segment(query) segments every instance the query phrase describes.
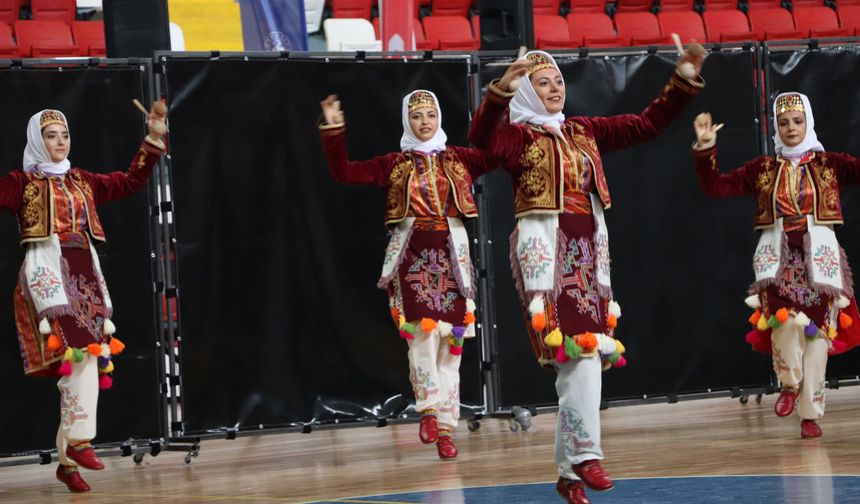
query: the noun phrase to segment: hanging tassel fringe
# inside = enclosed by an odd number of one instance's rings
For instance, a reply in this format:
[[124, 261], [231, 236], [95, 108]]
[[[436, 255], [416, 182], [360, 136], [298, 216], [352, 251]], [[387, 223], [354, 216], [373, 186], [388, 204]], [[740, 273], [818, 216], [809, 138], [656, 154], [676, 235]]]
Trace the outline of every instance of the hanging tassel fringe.
[[549, 347], [553, 348], [557, 347], [561, 347], [563, 343], [563, 337], [561, 332], [559, 328], [556, 328], [548, 334], [544, 339], [544, 343]]
[[112, 378], [108, 375], [106, 374], [102, 374], [99, 378], [99, 388], [102, 389], [110, 389], [112, 386], [113, 382]]
[[61, 343], [58, 337], [55, 334], [51, 334], [47, 337], [46, 348], [49, 352], [55, 352], [61, 347]]
[[109, 353], [112, 355], [116, 355], [121, 354], [125, 347], [125, 344], [115, 337], [112, 337], [109, 346]]
[[51, 334], [51, 327], [49, 322], [48, 321], [47, 317], [41, 319], [39, 323], [39, 331], [42, 335], [46, 336], [50, 334]]
[[105, 319], [103, 326], [103, 330], [105, 335], [111, 336], [111, 335], [115, 334], [116, 330], [116, 328], [113, 322], [109, 319]]
[[747, 297], [744, 301], [746, 305], [753, 309], [759, 309], [761, 306], [759, 295], [755, 294]]
[[70, 376], [72, 373], [72, 367], [70, 362], [68, 361], [63, 361], [61, 365], [60, 366], [58, 371], [61, 376]]

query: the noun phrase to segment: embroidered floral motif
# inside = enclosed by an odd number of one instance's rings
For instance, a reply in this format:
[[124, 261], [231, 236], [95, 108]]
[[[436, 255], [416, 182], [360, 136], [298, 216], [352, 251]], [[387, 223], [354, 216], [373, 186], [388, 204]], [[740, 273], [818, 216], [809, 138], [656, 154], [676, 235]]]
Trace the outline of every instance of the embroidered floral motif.
[[821, 302], [821, 296], [809, 287], [805, 263], [801, 251], [790, 250], [787, 255], [783, 278], [783, 282], [779, 285], [778, 289], [779, 295], [787, 298], [800, 305], [809, 307], [817, 304]]
[[566, 294], [575, 300], [578, 312], [584, 315], [589, 315], [596, 323], [600, 323], [598, 307], [600, 303], [600, 299], [597, 293], [595, 283], [595, 263], [590, 242], [585, 238], [570, 240], [562, 262], [562, 269], [563, 277], [562, 284]]
[[102, 338], [102, 332], [105, 316], [105, 309], [98, 283], [94, 281], [90, 281], [83, 275], [72, 275], [70, 279], [68, 291], [70, 304], [77, 327], [85, 329], [99, 342]]
[[546, 243], [538, 237], [533, 236], [520, 243], [517, 253], [523, 276], [528, 279], [536, 279], [541, 275], [545, 274], [554, 259]]
[[595, 260], [595, 264], [598, 272], [608, 277], [610, 273], [610, 257], [608, 243], [608, 236], [604, 233], [598, 233], [595, 239], [595, 251], [596, 255]]
[[583, 419], [574, 410], [564, 409], [560, 409], [559, 414], [559, 423], [566, 456], [573, 456], [578, 454], [584, 449], [594, 448], [594, 444], [585, 428]]
[[48, 268], [43, 266], [38, 266], [34, 270], [29, 282], [30, 293], [34, 293], [42, 299], [48, 299], [57, 294], [62, 285], [55, 272]]
[[778, 348], [774, 347], [772, 353], [773, 363], [773, 367], [778, 376], [781, 373], [790, 372], [791, 368], [787, 364], [781, 354], [781, 352]]
[[425, 401], [432, 394], [438, 393], [438, 389], [436, 385], [432, 380], [428, 371], [420, 367], [410, 366], [410, 373], [409, 378], [412, 385], [414, 394], [417, 402]]
[[836, 252], [828, 245], [821, 245], [814, 251], [812, 261], [819, 273], [830, 279], [835, 278], [839, 272], [839, 258]]
[[455, 384], [449, 391], [448, 396], [439, 408], [439, 411], [449, 413], [455, 418], [459, 418], [460, 409], [459, 394], [459, 384]]
[[825, 402], [825, 381], [822, 380], [819, 384], [818, 387], [813, 394], [812, 402], [820, 404], [823, 406]]
[[774, 248], [771, 244], [765, 244], [756, 250], [753, 262], [754, 269], [757, 274], [761, 274], [771, 268], [778, 263], [778, 258]]
[[466, 243], [460, 243], [457, 248], [456, 252], [458, 257], [456, 258], [460, 268], [466, 272], [470, 271], [470, 258], [468, 246]]
[[384, 257], [384, 264], [389, 264], [395, 260], [402, 249], [403, 242], [405, 233], [395, 231], [390, 240], [386, 249]]
[[423, 249], [419, 257], [414, 257], [405, 279], [409, 284], [411, 289], [417, 293], [416, 301], [424, 304], [431, 310], [444, 313], [451, 312], [454, 308], [454, 301], [457, 297], [457, 284], [451, 274], [451, 263], [444, 250], [440, 249]]
[[88, 415], [79, 403], [79, 395], [71, 391], [68, 387], [60, 386], [61, 398], [61, 424], [66, 427], [72, 426], [77, 420], [86, 420]]

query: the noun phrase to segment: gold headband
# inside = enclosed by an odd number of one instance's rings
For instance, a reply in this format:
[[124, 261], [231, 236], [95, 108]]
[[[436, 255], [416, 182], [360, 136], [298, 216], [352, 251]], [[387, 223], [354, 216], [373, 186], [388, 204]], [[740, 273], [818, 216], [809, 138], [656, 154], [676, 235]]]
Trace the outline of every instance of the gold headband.
[[45, 110], [40, 117], [40, 129], [42, 129], [49, 125], [56, 124], [68, 127], [67, 126], [64, 119], [62, 114], [58, 111], [54, 110]]
[[528, 75], [530, 76], [536, 72], [543, 69], [550, 68], [556, 69], [556, 67], [549, 58], [546, 57], [546, 55], [539, 53], [532, 53], [527, 55], [527, 58], [535, 63], [528, 69]]
[[778, 98], [776, 104], [776, 111], [777, 115], [790, 111], [794, 111], [805, 112], [804, 105], [801, 96], [797, 94], [792, 94], [788, 95], [785, 95]]
[[437, 109], [436, 101], [430, 93], [425, 91], [418, 91], [411, 95], [408, 101], [408, 112], [410, 113], [418, 109], [425, 108], [431, 108], [435, 110]]

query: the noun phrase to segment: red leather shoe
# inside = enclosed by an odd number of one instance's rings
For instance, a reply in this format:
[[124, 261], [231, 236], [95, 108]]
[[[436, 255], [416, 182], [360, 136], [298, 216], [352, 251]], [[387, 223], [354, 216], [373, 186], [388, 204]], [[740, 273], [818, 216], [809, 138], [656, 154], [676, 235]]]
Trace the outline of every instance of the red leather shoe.
[[613, 488], [614, 484], [598, 460], [589, 460], [579, 464], [571, 466], [574, 472], [588, 488], [598, 491], [605, 491]]
[[438, 429], [436, 415], [430, 414], [426, 414], [421, 416], [419, 427], [419, 438], [423, 444], [429, 444], [437, 442], [438, 438]]
[[820, 427], [815, 420], [802, 420], [801, 425], [801, 437], [805, 439], [808, 438], [817, 438], [822, 436], [822, 431]]
[[774, 408], [775, 414], [780, 417], [785, 417], [791, 415], [794, 411], [798, 393], [798, 391], [793, 389], [783, 389], [780, 393], [776, 401]]
[[560, 477], [556, 485], [556, 492], [569, 504], [591, 504], [591, 501], [587, 497], [584, 484], [580, 481], [575, 481]]
[[440, 436], [436, 442], [438, 456], [442, 459], [452, 459], [457, 457], [458, 451], [452, 440], [451, 436]]
[[91, 470], [99, 470], [104, 469], [104, 465], [96, 454], [93, 448], [88, 445], [82, 449], [75, 448], [69, 445], [66, 450], [66, 455], [81, 466]]
[[[81, 476], [77, 468], [73, 468], [60, 464], [57, 469], [56, 474], [56, 478], [60, 481], [64, 483], [71, 492], [87, 492], [91, 490], [90, 486], [84, 480]], [[65, 469], [69, 467], [69, 472]]]

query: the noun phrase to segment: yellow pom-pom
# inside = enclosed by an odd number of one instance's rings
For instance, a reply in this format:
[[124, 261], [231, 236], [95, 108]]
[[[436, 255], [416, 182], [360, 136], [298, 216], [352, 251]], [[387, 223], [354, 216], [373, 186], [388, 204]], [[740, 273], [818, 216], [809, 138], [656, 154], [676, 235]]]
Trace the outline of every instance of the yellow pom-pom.
[[544, 339], [544, 343], [549, 347], [556, 348], [561, 346], [563, 342], [563, 336], [559, 328], [556, 328], [548, 334]]
[[546, 317], [545, 313], [541, 312], [533, 315], [532, 318], [532, 327], [536, 332], [540, 332], [544, 330], [546, 326]]
[[621, 354], [625, 353], [626, 349], [620, 340], [615, 340], [616, 348], [617, 353]]
[[109, 346], [111, 355], [116, 355], [120, 353], [124, 350], [125, 346], [118, 338], [112, 336]]
[[828, 339], [832, 340], [836, 339], [837, 335], [837, 331], [835, 327], [831, 326], [828, 330], [827, 335]]
[[402, 315], [400, 315], [398, 321], [398, 327], [402, 327], [406, 322], [406, 320], [404, 316]]
[[466, 325], [473, 324], [476, 320], [476, 318], [473, 312], [467, 312], [464, 318], [464, 322]]
[[47, 339], [46, 345], [47, 351], [53, 352], [59, 349], [61, 345], [59, 338], [55, 334], [50, 334]]
[[96, 343], [92, 343], [87, 346], [87, 351], [90, 355], [95, 356], [99, 356], [101, 353], [102, 349], [100, 344]]
[[775, 312], [775, 316], [777, 320], [780, 324], [784, 324], [788, 319], [789, 315], [789, 310], [784, 307], [779, 309]]
[[436, 327], [436, 321], [429, 318], [423, 318], [420, 322], [420, 327], [425, 333], [429, 333], [433, 331]]
[[74, 349], [70, 347], [66, 347], [68, 348], [64, 354], [63, 359], [65, 361], [70, 361], [73, 359], [74, 355]]
[[584, 353], [591, 353], [597, 348], [598, 342], [597, 338], [594, 334], [589, 332], [584, 333], [579, 335], [575, 338], [576, 343], [581, 347]]
[[769, 327], [767, 321], [767, 317], [763, 316], [760, 316], [757, 322], [756, 327], [759, 331], [766, 331]]
[[757, 309], [750, 317], [748, 320], [749, 321], [751, 325], [756, 326], [758, 322], [762, 315], [761, 310]]
[[838, 319], [839, 319], [839, 326], [844, 329], [850, 328], [853, 324], [853, 318], [844, 312], [840, 311]]
[[107, 366], [102, 372], [106, 374], [114, 371], [114, 365], [112, 361], [109, 361]]
[[615, 329], [617, 326], [617, 316], [611, 314], [607, 316], [607, 326], [611, 329]]

